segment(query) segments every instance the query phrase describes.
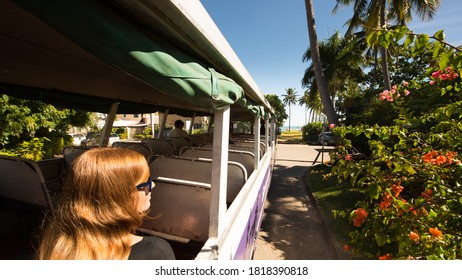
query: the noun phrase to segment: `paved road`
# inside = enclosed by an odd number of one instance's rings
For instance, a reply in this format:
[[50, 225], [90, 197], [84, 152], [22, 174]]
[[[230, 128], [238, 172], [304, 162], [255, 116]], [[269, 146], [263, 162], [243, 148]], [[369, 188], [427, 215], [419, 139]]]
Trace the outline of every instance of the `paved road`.
[[[315, 205], [306, 192], [306, 187], [302, 179], [308, 171], [317, 155], [315, 148], [322, 148], [318, 146], [312, 146], [301, 144], [278, 144], [275, 167], [273, 173], [272, 181], [265, 206], [264, 216], [254, 256], [254, 260], [332, 260], [339, 259], [339, 250], [335, 248], [324, 225]], [[325, 153], [324, 161], [329, 160], [329, 156]], [[320, 155], [318, 162], [322, 159]]]

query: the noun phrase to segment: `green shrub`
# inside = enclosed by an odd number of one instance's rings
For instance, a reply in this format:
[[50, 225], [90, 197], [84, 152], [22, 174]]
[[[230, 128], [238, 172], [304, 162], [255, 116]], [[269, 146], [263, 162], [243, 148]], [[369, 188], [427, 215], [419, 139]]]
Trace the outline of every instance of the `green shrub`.
[[[462, 169], [462, 159], [460, 154], [462, 150], [462, 84], [460, 79], [462, 58], [460, 51], [447, 48], [444, 44], [439, 41], [442, 37], [439, 32], [433, 36], [438, 41], [433, 45], [435, 58], [439, 60], [435, 67], [427, 69], [428, 76], [418, 77], [412, 81], [403, 81], [401, 85], [394, 85], [391, 91], [383, 91], [380, 95], [380, 100], [389, 104], [397, 116], [393, 125], [384, 126], [374, 125], [364, 125], [333, 128], [334, 133], [342, 138], [342, 144], [332, 157], [335, 161], [331, 174], [339, 180], [361, 190], [367, 199], [357, 201], [354, 208], [334, 210], [335, 216], [348, 218], [355, 228], [349, 235], [352, 250], [356, 250], [371, 259], [458, 259], [462, 258]], [[404, 43], [413, 50], [415, 55], [428, 46], [428, 37], [409, 34]], [[397, 39], [400, 34], [391, 32], [391, 36], [381, 36], [382, 32], [375, 38], [384, 44], [391, 44], [387, 40]], [[355, 157], [353, 152], [357, 146], [367, 153], [362, 157]]]

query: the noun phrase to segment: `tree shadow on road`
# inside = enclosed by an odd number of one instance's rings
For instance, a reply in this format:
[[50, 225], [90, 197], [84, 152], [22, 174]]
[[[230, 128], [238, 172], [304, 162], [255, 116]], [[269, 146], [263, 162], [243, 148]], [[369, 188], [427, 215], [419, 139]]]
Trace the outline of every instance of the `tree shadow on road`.
[[276, 249], [283, 252], [285, 260], [300, 260], [339, 259], [338, 255], [323, 224], [321, 217], [308, 197], [302, 177], [308, 172], [308, 166], [297, 166], [289, 167], [280, 165], [276, 165], [273, 171], [272, 182], [268, 194], [265, 208], [264, 219], [261, 225], [262, 237], [264, 241], [270, 244]]

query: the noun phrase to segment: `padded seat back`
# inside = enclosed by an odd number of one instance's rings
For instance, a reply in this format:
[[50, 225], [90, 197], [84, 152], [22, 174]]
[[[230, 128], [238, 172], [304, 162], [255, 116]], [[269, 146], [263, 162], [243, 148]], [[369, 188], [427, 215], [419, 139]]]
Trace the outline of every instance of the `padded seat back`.
[[206, 140], [204, 136], [203, 135], [195, 134], [194, 135], [190, 135], [190, 138], [193, 146], [198, 147], [200, 147], [206, 144]]
[[12, 157], [0, 156], [0, 199], [2, 200], [1, 207], [14, 212], [20, 215], [29, 216], [39, 215], [46, 211], [53, 212], [53, 207], [45, 180], [39, 166], [33, 161], [25, 159]]
[[[177, 179], [208, 184], [211, 184], [212, 172], [212, 161], [209, 159], [198, 159], [179, 157], [159, 157], [150, 163], [150, 169], [151, 177], [155, 179], [161, 177]], [[247, 172], [242, 164], [236, 162], [228, 161], [228, 177], [227, 181], [228, 185], [226, 202], [231, 203], [235, 197], [247, 180], [248, 176]]]
[[94, 147], [78, 146], [67, 146], [63, 148], [63, 152], [62, 152], [64, 159], [66, 168], [67, 168], [72, 164], [75, 159], [86, 151]]
[[154, 180], [156, 185], [152, 190], [150, 211], [140, 228], [158, 232], [165, 234], [201, 242], [205, 242], [208, 238], [210, 199], [210, 188], [173, 183]]
[[144, 138], [141, 142], [148, 147], [149, 147], [153, 155], [175, 155], [175, 147], [165, 139], [148, 138]]
[[118, 148], [124, 148], [136, 151], [143, 155], [147, 161], [149, 163], [152, 159], [152, 152], [150, 147], [140, 142], [128, 141], [117, 141], [112, 144], [112, 147]]
[[[229, 150], [228, 155], [228, 160], [242, 164], [245, 168], [247, 172], [248, 176], [250, 176], [254, 169], [254, 156], [252, 152], [248, 151]], [[213, 150], [210, 148], [205, 148], [201, 147], [201, 148], [190, 147], [182, 150], [181, 157], [201, 158], [205, 158], [212, 159]]]
[[192, 142], [183, 138], [178, 138], [172, 137], [174, 138], [168, 138], [167, 141], [171, 143], [174, 146], [175, 150], [175, 155], [180, 155], [180, 152], [183, 147], [190, 147], [192, 146]]

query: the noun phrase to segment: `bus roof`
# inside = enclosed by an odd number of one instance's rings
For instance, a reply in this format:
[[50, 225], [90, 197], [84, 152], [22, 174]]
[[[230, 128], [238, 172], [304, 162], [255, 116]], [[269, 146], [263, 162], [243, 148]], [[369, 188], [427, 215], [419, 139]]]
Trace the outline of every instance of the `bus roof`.
[[107, 1], [40, 1], [15, 0], [0, 2], [0, 62], [0, 88], [2, 93], [24, 98], [41, 100], [56, 105], [90, 111], [107, 112], [113, 102], [119, 102], [118, 113], [146, 113], [170, 109], [170, 113], [185, 115], [196, 113], [208, 114], [230, 105], [233, 109], [232, 118], [242, 118], [245, 114], [250, 120], [252, 115], [271, 114], [271, 107], [249, 74], [199, 1], [170, 0], [132, 1], [127, 0]]

